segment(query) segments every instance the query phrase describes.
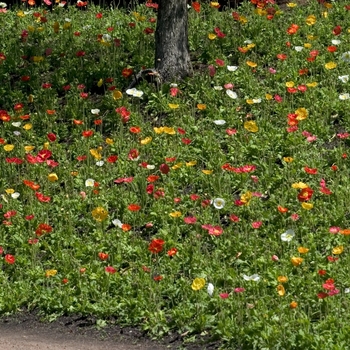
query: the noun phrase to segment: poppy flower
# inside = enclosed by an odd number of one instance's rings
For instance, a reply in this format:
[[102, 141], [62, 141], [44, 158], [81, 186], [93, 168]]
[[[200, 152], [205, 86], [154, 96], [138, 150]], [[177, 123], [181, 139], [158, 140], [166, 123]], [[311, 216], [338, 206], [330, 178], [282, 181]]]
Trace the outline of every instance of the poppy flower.
[[37, 198], [40, 202], [47, 203], [51, 201], [51, 197], [47, 196], [44, 195], [44, 194], [37, 192], [35, 192], [35, 194]]
[[312, 196], [314, 191], [309, 187], [305, 187], [307, 188], [303, 188], [299, 193], [297, 197], [300, 202], [305, 202], [311, 199]]
[[100, 259], [100, 260], [104, 261], [108, 259], [109, 255], [109, 254], [101, 252], [100, 253], [99, 251], [98, 256]]
[[151, 253], [156, 254], [162, 251], [163, 250], [163, 246], [165, 243], [165, 241], [161, 239], [153, 239], [149, 245], [148, 249]]
[[14, 256], [10, 254], [6, 254], [5, 257], [5, 259], [6, 263], [10, 264], [14, 264], [16, 260], [15, 256]]
[[296, 34], [299, 29], [299, 26], [296, 24], [292, 24], [287, 30], [287, 34], [292, 35]]
[[130, 160], [135, 161], [139, 159], [139, 151], [136, 149], [132, 149], [129, 151], [128, 158]]
[[141, 209], [141, 206], [136, 204], [131, 204], [128, 206], [128, 210], [131, 211], [135, 211], [133, 212], [138, 211]]
[[205, 285], [206, 282], [204, 278], [198, 278], [198, 277], [194, 279], [192, 283], [191, 288], [195, 291], [201, 290]]
[[341, 34], [342, 30], [342, 27], [338, 25], [339, 26], [337, 26], [333, 29], [332, 34], [336, 35], [336, 36], [340, 34]]
[[199, 2], [192, 2], [192, 7], [198, 14], [200, 11], [201, 6]]
[[124, 68], [122, 71], [122, 75], [124, 78], [128, 78], [129, 77], [133, 74], [133, 70], [130, 68]]
[[115, 274], [117, 271], [114, 267], [110, 266], [106, 266], [108, 267], [105, 267], [105, 272], [111, 274]]
[[176, 248], [170, 248], [172, 249], [168, 250], [167, 255], [170, 257], [172, 257], [176, 255], [178, 251]]
[[94, 132], [93, 130], [86, 130], [82, 132], [82, 136], [86, 138], [93, 136]]

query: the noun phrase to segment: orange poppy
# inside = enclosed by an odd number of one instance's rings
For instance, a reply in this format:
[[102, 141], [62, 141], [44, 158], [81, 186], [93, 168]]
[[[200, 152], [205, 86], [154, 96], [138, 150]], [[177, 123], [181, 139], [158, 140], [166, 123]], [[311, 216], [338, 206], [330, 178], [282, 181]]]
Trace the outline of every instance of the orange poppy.
[[350, 229], [342, 229], [344, 230], [340, 230], [339, 233], [345, 235], [350, 235]]
[[279, 205], [278, 207], [277, 207], [279, 212], [284, 213], [288, 212], [288, 208], [283, 207]]

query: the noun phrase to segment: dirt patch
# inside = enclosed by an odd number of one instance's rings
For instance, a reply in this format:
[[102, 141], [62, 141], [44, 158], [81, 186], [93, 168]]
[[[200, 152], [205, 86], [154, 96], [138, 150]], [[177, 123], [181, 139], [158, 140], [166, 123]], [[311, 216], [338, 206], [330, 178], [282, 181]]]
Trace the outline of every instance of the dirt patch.
[[103, 327], [98, 327], [99, 323], [96, 318], [89, 316], [82, 316], [76, 315], [60, 317], [52, 322], [42, 321], [36, 313], [28, 313], [26, 312], [0, 318], [0, 340], [2, 349], [29, 350], [103, 350], [111, 349], [120, 350], [153, 350], [176, 349], [200, 350], [209, 349], [219, 349], [221, 343], [217, 342], [210, 342], [208, 337], [199, 337], [197, 342], [189, 344], [185, 344], [185, 339], [178, 334], [170, 334], [160, 341], [150, 339], [145, 332], [137, 328], [131, 327], [123, 327], [110, 323]]

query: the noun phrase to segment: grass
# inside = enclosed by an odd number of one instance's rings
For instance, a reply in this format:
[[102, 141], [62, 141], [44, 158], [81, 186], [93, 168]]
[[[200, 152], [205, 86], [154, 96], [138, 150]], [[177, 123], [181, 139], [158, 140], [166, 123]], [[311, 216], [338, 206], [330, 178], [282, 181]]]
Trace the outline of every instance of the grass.
[[262, 10], [247, 2], [235, 11], [219, 11], [207, 2], [189, 9], [189, 40], [194, 73], [189, 79], [160, 87], [143, 82], [134, 90], [125, 92], [133, 73], [153, 65], [156, 10], [141, 4], [134, 12], [90, 6], [84, 11], [74, 7], [63, 8], [58, 5], [52, 10], [27, 5], [0, 13], [0, 114], [1, 121], [0, 182], [2, 224], [0, 230], [0, 314], [8, 314], [24, 309], [37, 309], [44, 315], [91, 314], [103, 319], [115, 316], [121, 325], [138, 325], [154, 336], [160, 337], [170, 332], [185, 333], [190, 341], [197, 334], [207, 334], [229, 348], [260, 349], [345, 349], [348, 341], [350, 274], [349, 227], [350, 223], [348, 174], [349, 170], [349, 57], [350, 27], [348, 7], [345, 2], [320, 3], [313, 1], [301, 7], [290, 2], [283, 11], [275, 5], [266, 5]]

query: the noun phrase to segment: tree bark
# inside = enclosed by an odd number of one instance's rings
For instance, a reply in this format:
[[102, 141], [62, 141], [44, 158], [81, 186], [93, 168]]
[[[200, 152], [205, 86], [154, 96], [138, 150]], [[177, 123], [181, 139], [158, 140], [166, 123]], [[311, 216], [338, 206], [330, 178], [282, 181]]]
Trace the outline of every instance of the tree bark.
[[155, 69], [160, 74], [161, 82], [170, 82], [183, 79], [187, 76], [191, 75], [192, 71], [188, 43], [188, 17], [187, 0], [160, 0], [159, 3], [156, 32], [155, 33]]

